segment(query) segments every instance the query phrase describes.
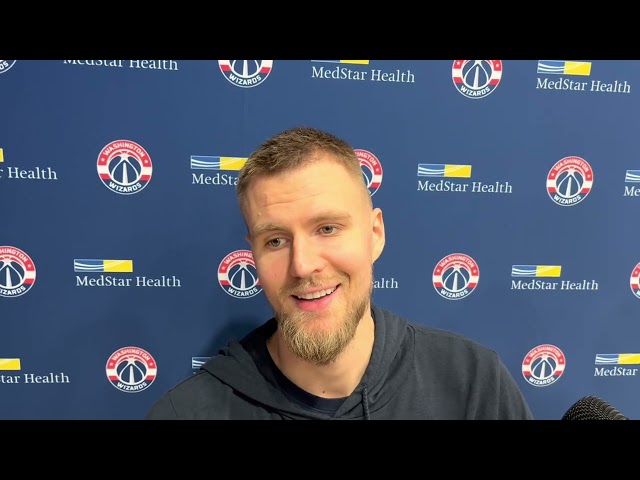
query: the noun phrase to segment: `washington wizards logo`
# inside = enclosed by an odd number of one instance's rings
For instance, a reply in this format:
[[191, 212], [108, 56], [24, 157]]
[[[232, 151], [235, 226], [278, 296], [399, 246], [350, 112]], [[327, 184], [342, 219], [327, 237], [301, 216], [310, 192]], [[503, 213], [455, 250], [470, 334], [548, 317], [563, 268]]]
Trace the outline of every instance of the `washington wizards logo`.
[[218, 279], [220, 285], [226, 293], [236, 298], [249, 298], [258, 295], [262, 290], [257, 273], [251, 250], [237, 250], [227, 255], [221, 262], [218, 268]]
[[525, 379], [529, 384], [538, 387], [546, 387], [556, 382], [562, 375], [565, 369], [566, 361], [564, 354], [558, 347], [548, 344], [542, 344], [530, 350], [525, 357], [522, 364], [522, 372]]
[[451, 300], [457, 300], [465, 298], [475, 290], [478, 284], [479, 278], [479, 268], [476, 262], [468, 255], [459, 253], [454, 253], [445, 257], [438, 262], [433, 272], [433, 285], [437, 292], [444, 298]]
[[153, 357], [146, 351], [137, 347], [125, 347], [114, 352], [109, 358], [106, 365], [106, 374], [110, 382], [113, 386], [121, 391], [128, 393], [136, 393], [145, 390], [154, 382], [157, 375], [157, 365]]
[[633, 294], [638, 298], [640, 298], [640, 263], [638, 263], [632, 271], [630, 279], [630, 286]]
[[264, 82], [271, 72], [273, 65], [273, 60], [218, 60], [219, 67], [222, 73], [229, 82], [239, 87], [246, 88], [254, 87]]
[[0, 296], [7, 297], [15, 297], [20, 296], [28, 292], [32, 287], [36, 278], [36, 271], [35, 266], [31, 258], [23, 251], [15, 247], [9, 246], [0, 246]]
[[452, 68], [452, 79], [455, 87], [461, 94], [468, 98], [476, 99], [483, 98], [491, 94], [498, 86], [501, 80], [503, 68], [502, 60], [454, 60]]
[[382, 181], [383, 173], [382, 166], [378, 158], [372, 153], [366, 150], [360, 149], [353, 149], [360, 162], [364, 177], [371, 196], [373, 196], [379, 189]]
[[97, 170], [99, 177], [104, 185], [115, 193], [126, 195], [138, 193], [144, 189], [151, 179], [152, 175], [152, 164], [150, 156], [142, 146], [129, 140], [118, 140], [110, 143], [103, 148], [98, 157], [97, 164]]
[[0, 60], [0, 74], [7, 72], [16, 62], [16, 60]]
[[547, 191], [551, 199], [557, 204], [561, 206], [572, 206], [576, 205], [585, 199], [593, 187], [594, 177], [593, 171], [588, 162], [581, 158], [576, 156], [569, 156], [560, 160], [552, 167], [547, 176]]

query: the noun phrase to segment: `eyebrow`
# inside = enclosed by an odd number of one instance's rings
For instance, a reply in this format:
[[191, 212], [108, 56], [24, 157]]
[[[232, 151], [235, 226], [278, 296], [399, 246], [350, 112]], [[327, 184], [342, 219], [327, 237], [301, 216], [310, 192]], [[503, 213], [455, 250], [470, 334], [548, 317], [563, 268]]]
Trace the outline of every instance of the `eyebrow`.
[[[318, 215], [309, 219], [307, 223], [314, 224], [329, 222], [336, 222], [348, 220], [352, 216], [347, 212], [330, 212]], [[251, 236], [256, 237], [268, 233], [276, 231], [284, 231], [288, 229], [284, 225], [270, 222], [256, 225], [251, 232]]]

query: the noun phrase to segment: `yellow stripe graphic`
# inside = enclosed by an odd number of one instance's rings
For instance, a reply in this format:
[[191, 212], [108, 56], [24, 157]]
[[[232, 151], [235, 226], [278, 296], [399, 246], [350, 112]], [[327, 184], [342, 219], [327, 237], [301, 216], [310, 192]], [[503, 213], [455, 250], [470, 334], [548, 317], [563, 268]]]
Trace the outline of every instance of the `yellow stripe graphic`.
[[0, 358], [0, 371], [17, 371], [21, 370], [21, 363], [19, 358]]
[[220, 157], [220, 170], [239, 170], [243, 167], [247, 160], [247, 158], [235, 157]]
[[126, 272], [133, 272], [133, 260], [103, 260], [104, 264], [104, 272], [119, 272], [121, 273]]
[[367, 65], [369, 64], [369, 60], [340, 60], [341, 63], [354, 64], [360, 64]]
[[4, 162], [3, 148], [0, 148], [0, 162]]
[[640, 354], [631, 354], [627, 353], [629, 354], [619, 354], [618, 364], [640, 364]]
[[536, 265], [536, 277], [561, 277], [561, 269], [562, 267], [558, 265], [554, 266], [544, 265]]
[[444, 167], [444, 176], [446, 177], [467, 178], [471, 178], [471, 173], [472, 165], [454, 165], [446, 164]]
[[591, 68], [591, 62], [577, 62], [567, 61], [565, 64], [565, 73], [567, 74], [574, 75], [589, 76]]

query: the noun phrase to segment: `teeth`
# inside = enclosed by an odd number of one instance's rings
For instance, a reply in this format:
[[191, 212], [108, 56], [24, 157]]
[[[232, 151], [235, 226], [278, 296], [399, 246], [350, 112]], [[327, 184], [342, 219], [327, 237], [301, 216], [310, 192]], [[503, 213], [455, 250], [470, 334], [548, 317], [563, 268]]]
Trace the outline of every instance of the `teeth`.
[[296, 295], [296, 297], [301, 299], [310, 300], [317, 299], [323, 297], [332, 293], [335, 291], [336, 287], [331, 288], [323, 290], [315, 292], [315, 293], [304, 295], [302, 296]]

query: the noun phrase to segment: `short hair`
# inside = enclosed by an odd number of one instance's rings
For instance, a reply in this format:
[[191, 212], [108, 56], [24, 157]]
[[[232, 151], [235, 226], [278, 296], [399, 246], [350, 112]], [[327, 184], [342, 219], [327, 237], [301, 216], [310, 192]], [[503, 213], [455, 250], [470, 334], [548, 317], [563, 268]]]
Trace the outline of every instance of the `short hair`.
[[367, 197], [371, 200], [366, 181], [358, 158], [352, 146], [346, 141], [328, 132], [310, 127], [295, 127], [283, 131], [273, 136], [260, 145], [256, 150], [252, 152], [239, 173], [236, 189], [240, 210], [245, 213], [244, 205], [247, 190], [253, 179], [262, 176], [273, 175], [292, 170], [317, 160], [320, 153], [327, 153], [336, 161], [343, 166], [366, 191]]

